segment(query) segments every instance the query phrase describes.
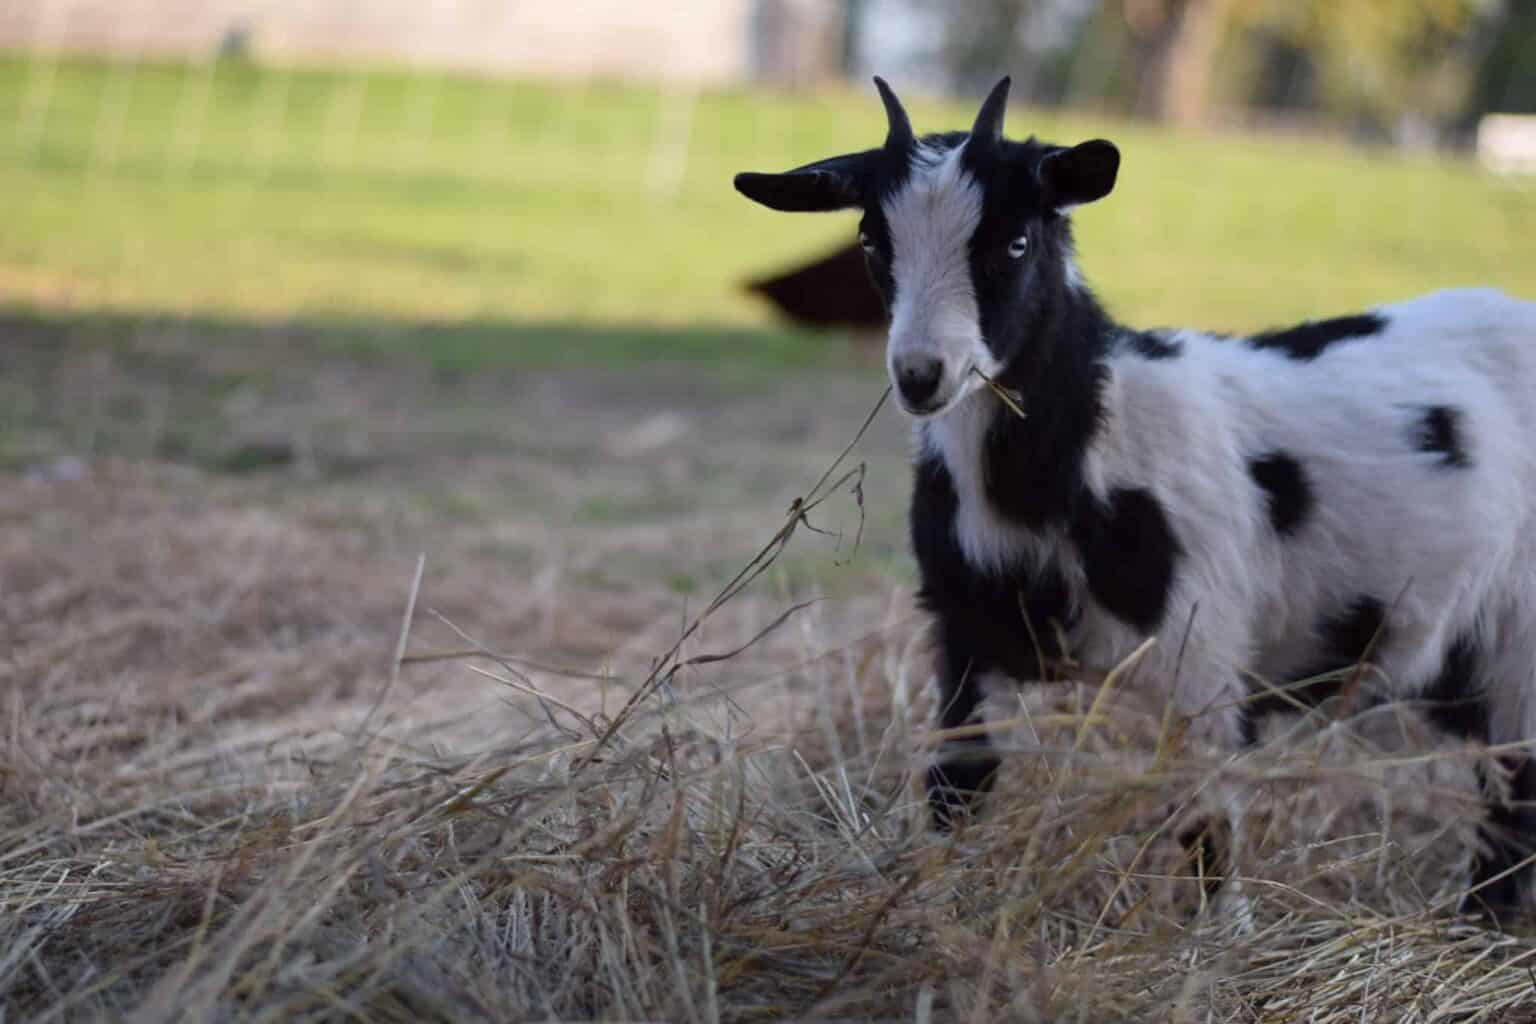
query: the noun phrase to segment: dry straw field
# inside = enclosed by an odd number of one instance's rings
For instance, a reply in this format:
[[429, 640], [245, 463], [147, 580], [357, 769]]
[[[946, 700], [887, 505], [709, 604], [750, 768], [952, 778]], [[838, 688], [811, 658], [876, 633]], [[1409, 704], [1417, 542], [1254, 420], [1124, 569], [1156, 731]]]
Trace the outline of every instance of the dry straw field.
[[[899, 563], [903, 438], [888, 408], [838, 463], [879, 393], [877, 374], [844, 371], [733, 382], [701, 370], [439, 373], [416, 366], [264, 352], [284, 373], [250, 378], [248, 349], [142, 338], [138, 359], [9, 324], [6, 379], [60, 402], [61, 411], [34, 410], [33, 456], [12, 463], [0, 487], [4, 742], [0, 747], [0, 1006], [14, 1020], [902, 1020], [1339, 1022], [1536, 1020], [1536, 953], [1523, 933], [1501, 934], [1453, 914], [1478, 809], [1471, 797], [1473, 751], [1432, 742], [1408, 708], [1280, 723], [1263, 751], [1229, 764], [1180, 748], [1178, 730], [1113, 679], [995, 694], [992, 711], [1012, 752], [993, 812], [952, 840], [927, 832], [917, 783], [928, 738], [925, 643]], [[1235, 937], [1200, 912], [1203, 888], [1175, 838], [1218, 770], [1266, 782], [1251, 882], [1257, 928]], [[125, 395], [183, 395], [170, 420], [194, 418], [199, 394], [217, 393], [223, 450], [192, 451]], [[89, 429], [112, 435], [119, 455], [60, 456], [47, 445]], [[238, 472], [255, 451], [275, 466]]]

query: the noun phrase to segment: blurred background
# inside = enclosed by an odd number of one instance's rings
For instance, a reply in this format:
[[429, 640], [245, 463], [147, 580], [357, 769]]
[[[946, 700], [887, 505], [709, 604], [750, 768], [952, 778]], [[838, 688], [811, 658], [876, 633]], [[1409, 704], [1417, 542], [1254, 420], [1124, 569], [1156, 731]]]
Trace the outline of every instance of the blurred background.
[[[1485, 283], [1536, 299], [1536, 4], [1506, 0], [4, 0], [0, 25], [0, 464], [13, 480], [62, 487], [131, 466], [161, 489], [202, 501], [214, 493], [406, 565], [415, 554], [513, 587], [573, 588], [588, 609], [599, 595], [655, 594], [658, 621], [735, 569], [856, 430], [881, 390], [879, 314], [852, 249], [853, 216], [776, 216], [731, 191], [735, 171], [779, 169], [878, 142], [885, 123], [867, 76], [884, 74], [905, 98], [921, 131], [963, 127], [998, 74], [1015, 76], [1009, 132], [1068, 143], [1099, 134], [1119, 142], [1125, 157], [1117, 193], [1076, 216], [1083, 269], [1116, 315], [1129, 322], [1240, 331], [1397, 300], [1434, 287]], [[863, 494], [822, 510], [826, 545], [780, 567], [786, 590], [905, 581], [903, 425], [886, 409], [856, 454], [868, 464]], [[598, 653], [616, 631], [585, 637], [542, 638]]]

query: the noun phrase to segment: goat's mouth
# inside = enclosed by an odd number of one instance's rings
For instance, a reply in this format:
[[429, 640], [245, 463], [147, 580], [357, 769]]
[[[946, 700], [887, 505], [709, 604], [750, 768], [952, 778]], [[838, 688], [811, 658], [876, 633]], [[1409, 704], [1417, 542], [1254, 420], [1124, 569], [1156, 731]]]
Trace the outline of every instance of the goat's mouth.
[[948, 400], [927, 402], [917, 406], [911, 405], [898, 395], [898, 405], [906, 415], [918, 420], [931, 419], [941, 414], [953, 403]]
[[965, 372], [944, 383], [936, 393], [920, 402], [913, 403], [904, 395], [899, 387], [893, 387], [898, 406], [907, 415], [917, 420], [927, 420], [940, 417], [955, 406], [981, 382], [968, 368]]
[[960, 388], [956, 387], [940, 395], [935, 395], [920, 402], [912, 402], [902, 394], [902, 388], [895, 388], [895, 402], [911, 419], [930, 419], [944, 415], [960, 396]]

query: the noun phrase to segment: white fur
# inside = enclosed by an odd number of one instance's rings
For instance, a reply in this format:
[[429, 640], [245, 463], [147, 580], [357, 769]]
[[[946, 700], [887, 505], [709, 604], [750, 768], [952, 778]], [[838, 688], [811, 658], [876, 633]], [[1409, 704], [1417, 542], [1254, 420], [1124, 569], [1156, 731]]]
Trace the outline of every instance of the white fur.
[[[1122, 488], [1151, 493], [1181, 548], [1152, 650], [1132, 668], [1132, 684], [1159, 694], [1189, 721], [1194, 740], [1238, 750], [1245, 736], [1243, 706], [1255, 679], [1281, 685], [1315, 669], [1326, 655], [1321, 630], [1366, 597], [1386, 607], [1386, 629], [1370, 654], [1375, 684], [1400, 697], [1418, 696], [1439, 677], [1453, 644], [1468, 639], [1476, 651], [1479, 688], [1490, 713], [1493, 743], [1536, 740], [1536, 305], [1479, 289], [1438, 292], [1374, 310], [1386, 326], [1367, 337], [1333, 343], [1312, 360], [1188, 330], [1161, 333], [1181, 349], [1176, 358], [1151, 358], [1122, 336], [1108, 353], [1101, 422], [1083, 459], [1083, 483], [1101, 504]], [[945, 369], [937, 413], [917, 424], [919, 452], [943, 458], [957, 495], [954, 529], [962, 557], [976, 570], [997, 574], [1050, 565], [1063, 577], [1073, 609], [1070, 652], [1089, 668], [1106, 670], [1123, 662], [1147, 638], [1093, 600], [1081, 554], [1065, 525], [1044, 533], [1027, 530], [992, 507], [985, 478], [984, 439], [995, 417], [1013, 415], [973, 370], [997, 377], [999, 368], [982, 334], [968, 251], [982, 213], [982, 189], [961, 164], [962, 148], [917, 148], [909, 182], [882, 205], [892, 238], [894, 293], [888, 357], [894, 380], [903, 360], [940, 360]], [[1280, 534], [1251, 462], [1271, 453], [1299, 462], [1312, 499], [1297, 529]], [[1457, 466], [1417, 443], [1428, 407], [1456, 409], [1456, 431], [1470, 463]], [[1069, 251], [1062, 269], [1068, 293], [1080, 292], [1082, 277]], [[1235, 830], [1240, 832], [1244, 795], [1224, 800]]]
[[[1152, 360], [1127, 352], [1110, 357], [1105, 423], [1087, 454], [1087, 485], [1100, 496], [1120, 487], [1147, 487], [1163, 506], [1183, 550], [1158, 643], [1136, 672], [1143, 685], [1163, 689], [1203, 736], [1228, 749], [1236, 744], [1244, 673], [1279, 682], [1317, 662], [1316, 624], [1365, 594], [1390, 604], [1386, 642], [1371, 655], [1391, 693], [1414, 695], [1436, 677], [1449, 645], [1459, 636], [1475, 636], [1486, 657], [1497, 741], [1536, 737], [1536, 350], [1536, 306], [1485, 289], [1440, 292], [1375, 310], [1387, 323], [1381, 334], [1334, 345], [1312, 362], [1191, 331], [1169, 335], [1184, 347], [1179, 358]], [[1073, 652], [1087, 664], [1108, 667], [1124, 658], [1145, 638], [1093, 604], [1069, 544], [1026, 531], [990, 508], [980, 478], [980, 436], [991, 415], [1007, 414], [993, 394], [981, 390], [919, 428], [926, 446], [943, 455], [959, 494], [958, 537], [968, 562], [988, 571], [1056, 556], [1083, 605]], [[1311, 513], [1293, 536], [1281, 537], [1269, 522], [1266, 495], [1254, 486], [1247, 460], [1273, 450], [1300, 460], [1316, 500]], [[1444, 466], [1439, 453], [1418, 451], [1411, 442], [1424, 406], [1455, 406], [1471, 467]]]
[[[1439, 676], [1452, 643], [1470, 637], [1477, 652], [1478, 686], [1489, 710], [1492, 744], [1536, 740], [1536, 306], [1485, 289], [1439, 292], [1375, 310], [1386, 322], [1381, 333], [1332, 346], [1311, 362], [1186, 330], [1166, 336], [1183, 346], [1177, 358], [1150, 359], [1126, 350], [1110, 356], [1104, 423], [1085, 457], [1085, 484], [1101, 498], [1118, 488], [1148, 488], [1163, 507], [1182, 550], [1156, 644], [1133, 668], [1130, 683], [1159, 696], [1190, 721], [1192, 739], [1230, 752], [1244, 742], [1242, 703], [1254, 677], [1280, 684], [1316, 667], [1320, 653], [1319, 623], [1365, 594], [1388, 604], [1387, 627], [1372, 654], [1373, 684], [1398, 697], [1416, 697]], [[1024, 531], [991, 507], [981, 476], [981, 440], [992, 415], [1012, 415], [991, 392], [982, 389], [918, 428], [922, 444], [945, 459], [958, 496], [955, 530], [964, 559], [984, 572], [1053, 562], [1065, 579], [1077, 619], [1067, 641], [1084, 666], [1104, 670], [1123, 662], [1145, 638], [1092, 600], [1080, 557], [1069, 539]], [[1299, 460], [1314, 496], [1311, 511], [1288, 537], [1273, 529], [1266, 496], [1250, 476], [1250, 458], [1281, 451]], [[1222, 891], [1217, 912], [1240, 931], [1252, 930], [1252, 910], [1240, 880], [1247, 860], [1243, 809], [1254, 794], [1236, 780], [1217, 784], [1233, 833], [1233, 877]], [[1442, 452], [1420, 450], [1413, 441], [1427, 406], [1458, 409], [1458, 434], [1471, 465], [1446, 466]]]
[[901, 189], [885, 200], [882, 207], [890, 230], [895, 291], [887, 355], [893, 380], [900, 362], [913, 357], [937, 358], [944, 367], [944, 377], [937, 393], [942, 404], [951, 404], [980, 384], [972, 368], [990, 374], [996, 370], [980, 332], [977, 300], [969, 269], [968, 246], [982, 213], [982, 190], [961, 164], [964, 145], [949, 150], [920, 146], [914, 152], [910, 177]]
[[1065, 262], [1065, 278], [1068, 288], [1075, 290], [1081, 289], [1084, 283], [1083, 276], [1074, 256], [1069, 252]]
[[[1101, 499], [1117, 488], [1144, 488], [1157, 497], [1182, 548], [1157, 645], [1136, 669], [1143, 685], [1162, 690], [1193, 722], [1194, 733], [1229, 749], [1240, 741], [1239, 705], [1255, 676], [1278, 684], [1317, 663], [1319, 624], [1365, 594], [1389, 605], [1387, 639], [1371, 656], [1394, 692], [1412, 696], [1434, 679], [1455, 639], [1473, 635], [1488, 658], [1500, 739], [1536, 736], [1536, 307], [1482, 288], [1440, 292], [1376, 310], [1387, 323], [1380, 335], [1335, 344], [1312, 362], [1191, 330], [1164, 332], [1183, 353], [1161, 361], [1118, 349], [1109, 358], [1103, 422], [1084, 460], [1085, 483]], [[912, 353], [942, 359], [946, 408], [917, 424], [918, 447], [942, 456], [957, 490], [956, 537], [969, 564], [986, 572], [1055, 563], [1081, 611], [1072, 653], [1104, 669], [1121, 661], [1146, 638], [1092, 602], [1080, 559], [1067, 537], [1030, 532], [1000, 514], [988, 501], [980, 456], [983, 437], [994, 415], [1012, 415], [970, 369], [999, 370], [981, 334], [967, 251], [981, 214], [982, 189], [961, 164], [962, 148], [917, 148], [909, 182], [883, 204], [893, 243], [894, 302], [888, 354], [892, 366]], [[1273, 451], [1299, 460], [1316, 502], [1295, 536], [1278, 536], [1248, 462]], [[1454, 406], [1472, 467], [1440, 466], [1441, 454], [1416, 450], [1412, 436], [1426, 405]], [[1065, 267], [1069, 289], [1082, 282], [1070, 252]]]

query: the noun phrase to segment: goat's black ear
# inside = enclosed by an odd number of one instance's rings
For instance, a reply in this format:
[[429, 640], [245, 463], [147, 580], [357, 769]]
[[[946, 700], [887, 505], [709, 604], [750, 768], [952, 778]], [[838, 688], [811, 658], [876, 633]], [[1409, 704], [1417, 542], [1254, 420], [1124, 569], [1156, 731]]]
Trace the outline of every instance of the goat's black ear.
[[1100, 199], [1112, 192], [1116, 180], [1120, 159], [1118, 148], [1107, 140], [1097, 139], [1051, 153], [1042, 160], [1038, 173], [1048, 203], [1059, 211]]
[[748, 172], [738, 173], [734, 179], [734, 187], [745, 196], [772, 209], [789, 212], [819, 212], [843, 209], [863, 205], [869, 179], [882, 150], [869, 150], [863, 152], [833, 157], [779, 174]]

